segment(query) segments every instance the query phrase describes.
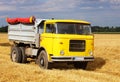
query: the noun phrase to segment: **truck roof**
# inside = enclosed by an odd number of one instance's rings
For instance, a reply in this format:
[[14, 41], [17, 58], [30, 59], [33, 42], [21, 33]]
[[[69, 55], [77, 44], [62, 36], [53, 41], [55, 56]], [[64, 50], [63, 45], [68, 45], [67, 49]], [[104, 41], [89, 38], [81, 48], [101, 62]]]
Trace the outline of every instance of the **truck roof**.
[[10, 24], [20, 24], [18, 23], [27, 24], [34, 24], [38, 25], [43, 21], [55, 23], [58, 22], [62, 22], [75, 23], [89, 24], [91, 23], [83, 20], [78, 20], [64, 19], [37, 19], [33, 16], [32, 16], [28, 18], [6, 18], [6, 21]]
[[44, 21], [49, 22], [54, 22], [52, 23], [59, 22], [67, 22], [80, 23], [86, 24], [90, 24], [92, 23], [82, 20], [77, 20], [65, 19], [36, 19], [40, 21], [46, 20]]

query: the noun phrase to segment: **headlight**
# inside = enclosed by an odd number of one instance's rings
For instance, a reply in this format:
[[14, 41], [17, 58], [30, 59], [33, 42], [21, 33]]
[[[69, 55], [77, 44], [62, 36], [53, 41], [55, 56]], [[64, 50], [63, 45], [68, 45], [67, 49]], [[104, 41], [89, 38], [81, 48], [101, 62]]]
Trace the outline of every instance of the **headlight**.
[[65, 54], [63, 50], [61, 50], [60, 53], [60, 55], [64, 55]]
[[92, 57], [93, 56], [93, 52], [91, 51], [89, 51], [89, 53]]

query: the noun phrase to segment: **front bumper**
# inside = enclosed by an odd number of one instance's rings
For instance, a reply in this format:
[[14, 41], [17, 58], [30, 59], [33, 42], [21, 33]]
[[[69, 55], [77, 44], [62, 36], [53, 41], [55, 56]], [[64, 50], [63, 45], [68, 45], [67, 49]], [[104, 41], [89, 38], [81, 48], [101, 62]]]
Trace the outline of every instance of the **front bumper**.
[[64, 61], [62, 62], [67, 61], [72, 61], [70, 62], [74, 61], [72, 62], [77, 61], [94, 61], [94, 57], [93, 56], [85, 57], [70, 57], [66, 56], [68, 57], [62, 56], [57, 57], [59, 56], [55, 57], [57, 56], [55, 56], [52, 56], [51, 59], [54, 63], [54, 61], [59, 62], [60, 62]]

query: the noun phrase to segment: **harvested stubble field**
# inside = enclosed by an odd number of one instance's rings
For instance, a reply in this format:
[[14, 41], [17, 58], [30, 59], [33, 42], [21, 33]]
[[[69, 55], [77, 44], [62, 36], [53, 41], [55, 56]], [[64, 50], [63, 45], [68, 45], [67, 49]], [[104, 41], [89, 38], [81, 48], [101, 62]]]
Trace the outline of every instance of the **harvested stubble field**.
[[9, 42], [7, 38], [7, 34], [0, 34], [0, 82], [120, 82], [120, 34], [95, 34], [95, 42], [94, 40], [95, 46], [95, 53], [94, 51], [95, 61], [90, 63], [89, 63], [86, 70], [80, 70], [82, 69], [77, 70], [74, 68], [70, 66], [64, 65], [66, 64], [62, 65], [61, 64], [57, 65], [57, 64], [52, 67], [55, 67], [51, 70], [44, 70], [42, 69], [32, 61], [26, 64], [20, 64], [11, 62], [10, 57], [10, 46]]

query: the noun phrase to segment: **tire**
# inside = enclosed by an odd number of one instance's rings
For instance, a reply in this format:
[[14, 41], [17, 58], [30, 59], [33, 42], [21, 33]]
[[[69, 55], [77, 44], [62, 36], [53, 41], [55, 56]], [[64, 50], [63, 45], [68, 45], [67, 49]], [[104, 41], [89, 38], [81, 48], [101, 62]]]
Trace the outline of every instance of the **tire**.
[[74, 62], [74, 67], [77, 69], [86, 69], [87, 65], [88, 62]]
[[43, 50], [42, 50], [39, 55], [37, 61], [37, 62], [40, 67], [41, 68], [46, 69], [50, 69], [51, 67], [50, 68], [50, 63], [48, 61], [47, 55], [45, 51]]
[[26, 63], [27, 61], [27, 56], [25, 54], [25, 48], [24, 47], [20, 47], [22, 58], [21, 63]]
[[13, 46], [11, 50], [11, 55], [10, 56], [12, 61], [17, 63], [21, 63], [22, 58], [22, 54], [20, 48], [15, 46]]

